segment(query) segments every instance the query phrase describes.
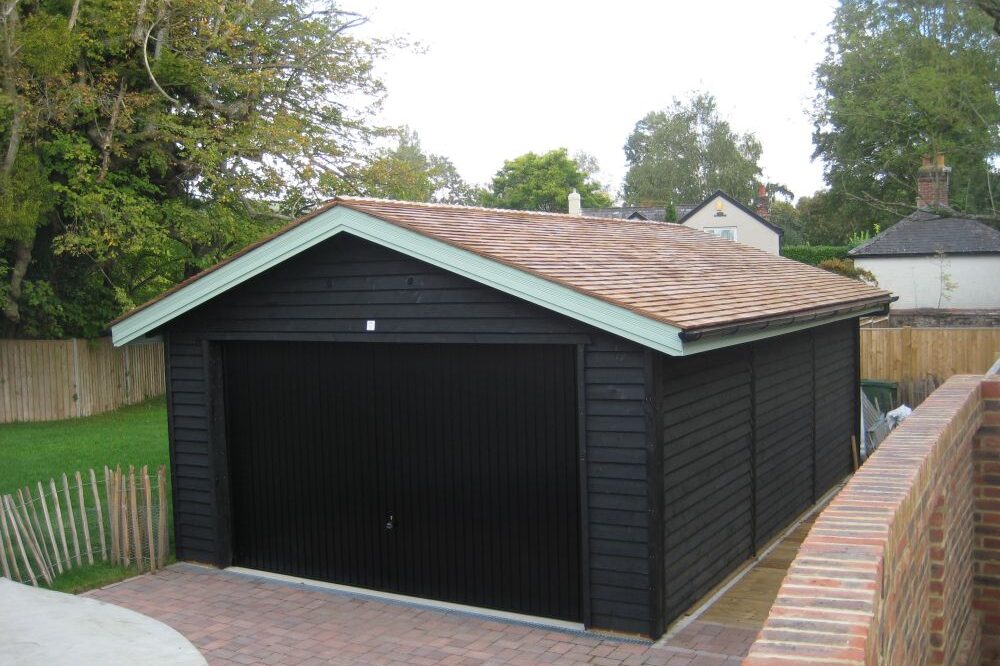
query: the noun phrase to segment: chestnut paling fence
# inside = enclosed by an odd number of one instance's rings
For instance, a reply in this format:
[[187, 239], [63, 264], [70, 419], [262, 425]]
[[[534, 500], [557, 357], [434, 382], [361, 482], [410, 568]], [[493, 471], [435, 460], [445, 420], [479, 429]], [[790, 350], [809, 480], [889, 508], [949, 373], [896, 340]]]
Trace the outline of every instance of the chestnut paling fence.
[[92, 469], [39, 482], [0, 496], [0, 572], [6, 578], [25, 583], [50, 585], [57, 575], [74, 568], [102, 561], [137, 567], [138, 571], [155, 571], [165, 565], [168, 549], [166, 468], [161, 465], [151, 473], [147, 466], [111, 469], [105, 465], [102, 475]]

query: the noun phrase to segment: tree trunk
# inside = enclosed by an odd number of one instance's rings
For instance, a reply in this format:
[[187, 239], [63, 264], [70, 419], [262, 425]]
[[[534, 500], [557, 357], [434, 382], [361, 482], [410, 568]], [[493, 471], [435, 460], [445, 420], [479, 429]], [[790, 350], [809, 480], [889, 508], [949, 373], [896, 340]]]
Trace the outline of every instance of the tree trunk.
[[[18, 17], [16, 0], [4, 5], [4, 75], [3, 86], [4, 92], [13, 105], [10, 134], [2, 165], [0, 165], [0, 188], [8, 186], [21, 143], [24, 129], [23, 116], [23, 102], [19, 97], [13, 77], [15, 36]], [[33, 231], [28, 241], [16, 241], [15, 246], [15, 260], [12, 267], [8, 290], [7, 302], [4, 308], [4, 316], [14, 325], [20, 321], [19, 301], [26, 272], [31, 260], [35, 237]]]
[[74, 0], [69, 17], [68, 24], [69, 31], [72, 31], [78, 18], [81, 0]]
[[125, 82], [122, 78], [119, 88], [118, 93], [114, 102], [108, 127], [103, 136], [101, 148], [102, 156], [101, 164], [96, 181], [101, 184], [105, 179], [109, 170], [111, 151], [115, 129], [126, 90]]
[[17, 325], [20, 321], [19, 299], [22, 293], [23, 281], [32, 257], [35, 235], [28, 241], [17, 241], [15, 245], [15, 260], [12, 268], [7, 301], [4, 311], [4, 315], [11, 324]]

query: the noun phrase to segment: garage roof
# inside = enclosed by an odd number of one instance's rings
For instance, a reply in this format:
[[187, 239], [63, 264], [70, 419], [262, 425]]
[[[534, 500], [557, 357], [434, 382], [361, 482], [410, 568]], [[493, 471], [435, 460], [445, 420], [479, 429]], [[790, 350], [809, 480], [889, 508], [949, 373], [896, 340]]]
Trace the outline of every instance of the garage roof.
[[681, 354], [710, 348], [700, 338], [727, 335], [727, 340], [712, 343], [713, 348], [746, 341], [732, 334], [756, 331], [755, 337], [767, 337], [828, 320], [877, 310], [889, 303], [890, 293], [853, 280], [679, 225], [471, 207], [338, 197], [306, 216], [116, 320], [111, 327], [117, 345], [150, 332], [197, 305], [336, 233], [345, 232], [379, 243], [668, 353]]

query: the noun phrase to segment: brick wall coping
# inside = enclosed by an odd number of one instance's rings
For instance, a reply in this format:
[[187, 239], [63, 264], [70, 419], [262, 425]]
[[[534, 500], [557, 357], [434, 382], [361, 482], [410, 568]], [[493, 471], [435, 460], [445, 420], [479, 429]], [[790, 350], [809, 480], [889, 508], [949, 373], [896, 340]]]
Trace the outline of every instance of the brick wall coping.
[[924, 513], [921, 503], [926, 503], [927, 488], [934, 487], [936, 470], [942, 469], [953, 442], [971, 438], [980, 424], [982, 376], [954, 376], [941, 386], [890, 435], [819, 516], [786, 575], [768, 619], [743, 664], [747, 666], [786, 666], [795, 662], [814, 666], [877, 663], [887, 640], [905, 640], [904, 632], [880, 631], [882, 623], [904, 622], [904, 618], [887, 618], [882, 615], [896, 606], [881, 601], [894, 584], [903, 588], [902, 581], [892, 581], [894, 570], [911, 566], [902, 560], [912, 555], [908, 544], [918, 536], [913, 529], [927, 530], [927, 525], [914, 525]]

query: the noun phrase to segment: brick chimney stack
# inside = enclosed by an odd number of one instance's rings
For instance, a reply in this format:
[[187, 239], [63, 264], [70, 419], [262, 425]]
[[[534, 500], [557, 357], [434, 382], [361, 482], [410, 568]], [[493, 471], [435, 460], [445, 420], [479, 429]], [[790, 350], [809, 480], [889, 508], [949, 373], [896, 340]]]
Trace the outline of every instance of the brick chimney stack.
[[949, 175], [951, 171], [951, 167], [945, 165], [944, 153], [937, 153], [933, 162], [929, 156], [923, 156], [923, 162], [917, 173], [917, 195], [916, 204], [918, 208], [937, 206], [947, 207], [949, 203]]
[[756, 200], [756, 212], [762, 219], [769, 220], [770, 211], [769, 204], [769, 200], [764, 183], [759, 185]]

